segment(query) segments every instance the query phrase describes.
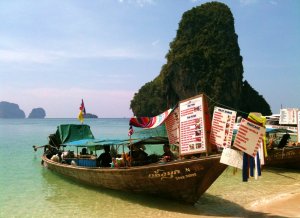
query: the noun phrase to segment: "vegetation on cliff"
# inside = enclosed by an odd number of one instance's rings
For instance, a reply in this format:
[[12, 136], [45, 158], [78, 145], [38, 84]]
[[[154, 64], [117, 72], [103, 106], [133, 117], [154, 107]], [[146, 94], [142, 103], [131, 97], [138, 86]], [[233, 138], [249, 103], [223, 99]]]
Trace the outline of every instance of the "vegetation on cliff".
[[238, 43], [238, 38], [234, 28], [234, 18], [228, 6], [222, 3], [216, 2], [210, 2], [194, 8], [184, 13], [180, 22], [175, 39], [171, 42], [169, 51], [166, 56], [167, 62], [162, 68], [158, 77], [142, 86], [139, 91], [135, 94], [130, 106], [133, 112], [137, 116], [154, 116], [175, 105], [178, 101], [203, 93], [209, 96], [213, 101], [209, 102], [211, 107], [223, 105], [246, 112], [256, 111], [261, 112], [265, 115], [271, 114], [270, 107], [263, 97], [249, 85], [248, 81], [243, 81], [243, 71], [242, 58]]

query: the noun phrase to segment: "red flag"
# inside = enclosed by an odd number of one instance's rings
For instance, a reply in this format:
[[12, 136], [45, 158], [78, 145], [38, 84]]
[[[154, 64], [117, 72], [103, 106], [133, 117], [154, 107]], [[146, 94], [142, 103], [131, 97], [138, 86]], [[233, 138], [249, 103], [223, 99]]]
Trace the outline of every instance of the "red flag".
[[82, 124], [84, 120], [84, 114], [85, 116], [86, 112], [84, 104], [83, 99], [82, 100], [81, 105], [79, 109], [80, 109], [80, 111], [78, 115], [78, 119], [79, 119]]
[[130, 125], [128, 133], [128, 136], [131, 136], [134, 132], [132, 125]]
[[83, 100], [82, 98], [82, 102], [81, 105], [79, 109], [80, 109], [85, 116], [86, 112]]

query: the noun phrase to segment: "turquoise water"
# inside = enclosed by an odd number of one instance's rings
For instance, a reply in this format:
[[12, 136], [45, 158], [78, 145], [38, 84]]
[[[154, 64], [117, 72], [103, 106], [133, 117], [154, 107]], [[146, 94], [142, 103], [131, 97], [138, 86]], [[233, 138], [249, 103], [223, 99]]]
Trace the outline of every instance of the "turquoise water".
[[[259, 180], [250, 179], [247, 183], [243, 184], [240, 171], [233, 175], [233, 168], [228, 168], [200, 199], [194, 206], [187, 205], [150, 196], [140, 195], [103, 189], [97, 189], [88, 187], [69, 180], [53, 173], [42, 167], [40, 158], [42, 150], [34, 152], [32, 146], [46, 144], [49, 133], [54, 133], [58, 124], [69, 123], [78, 123], [78, 119], [0, 119], [0, 217], [103, 217], [201, 217], [205, 216], [214, 217], [242, 217], [250, 215], [261, 216], [265, 214], [250, 212], [249, 206], [269, 201], [287, 193], [300, 193], [300, 175], [299, 171], [271, 169], [264, 169]], [[96, 138], [122, 138], [127, 136], [128, 126], [128, 119], [88, 119], [84, 122], [90, 125]]]

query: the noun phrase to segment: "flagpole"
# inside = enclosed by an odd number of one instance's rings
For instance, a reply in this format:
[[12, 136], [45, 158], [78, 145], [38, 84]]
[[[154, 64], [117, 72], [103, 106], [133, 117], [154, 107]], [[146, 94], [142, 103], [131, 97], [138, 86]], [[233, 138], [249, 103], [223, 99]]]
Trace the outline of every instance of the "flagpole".
[[83, 99], [82, 100], [79, 110], [80, 109], [79, 115], [78, 116], [79, 121], [80, 119], [81, 125], [83, 125], [84, 117], [84, 116], [86, 113], [86, 112]]
[[132, 163], [132, 138], [131, 137], [133, 133], [133, 129], [132, 125], [130, 125], [128, 133], [128, 135], [130, 138], [129, 137], [130, 149], [130, 167]]

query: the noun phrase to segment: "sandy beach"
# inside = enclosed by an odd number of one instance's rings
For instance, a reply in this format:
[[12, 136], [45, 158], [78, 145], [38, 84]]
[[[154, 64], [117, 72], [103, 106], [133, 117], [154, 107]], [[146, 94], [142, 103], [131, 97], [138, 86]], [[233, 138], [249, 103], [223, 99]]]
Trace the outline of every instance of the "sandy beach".
[[298, 193], [288, 193], [279, 195], [278, 196], [271, 200], [265, 200], [262, 202], [256, 202], [252, 203], [248, 209], [257, 212], [259, 212], [267, 214], [267, 216], [271, 216], [292, 217], [300, 217], [300, 194]]

